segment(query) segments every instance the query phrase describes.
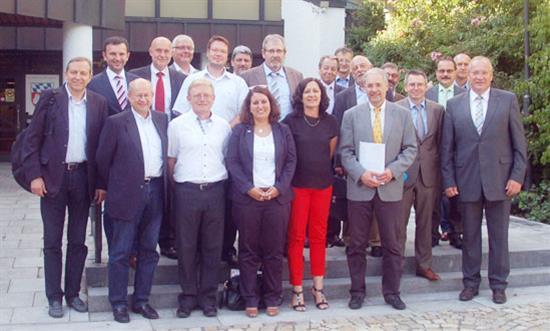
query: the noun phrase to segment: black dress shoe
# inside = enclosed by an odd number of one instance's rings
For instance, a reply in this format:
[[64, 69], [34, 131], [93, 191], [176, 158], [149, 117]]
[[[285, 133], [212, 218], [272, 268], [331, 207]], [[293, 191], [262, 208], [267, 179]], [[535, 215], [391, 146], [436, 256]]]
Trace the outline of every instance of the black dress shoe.
[[178, 257], [177, 254], [177, 250], [172, 246], [168, 246], [170, 247], [162, 248], [161, 249], [161, 255], [162, 255], [170, 259], [174, 259], [175, 261]]
[[493, 292], [492, 301], [496, 304], [504, 304], [507, 300], [506, 294], [504, 289], [494, 289]]
[[459, 295], [459, 300], [462, 301], [469, 301], [473, 299], [473, 298], [479, 294], [478, 289], [469, 287], [465, 287], [461, 292]]
[[352, 296], [348, 304], [348, 307], [351, 309], [356, 310], [361, 308], [364, 301], [364, 298], [359, 296]]
[[60, 301], [54, 300], [56, 301], [52, 301], [49, 305], [48, 312], [49, 316], [53, 317], [54, 318], [62, 318], [64, 315], [62, 304], [62, 302]]
[[381, 246], [372, 246], [371, 249], [370, 255], [373, 257], [382, 257], [383, 253]]
[[159, 317], [157, 311], [153, 308], [147, 303], [148, 304], [143, 304], [138, 306], [134, 306], [132, 310], [134, 313], [139, 314], [148, 319], [158, 319]]
[[179, 306], [176, 312], [176, 316], [179, 318], [186, 318], [190, 316], [192, 311], [192, 309], [188, 307], [180, 306]]
[[399, 295], [390, 295], [384, 298], [384, 299], [387, 304], [391, 305], [394, 309], [398, 310], [402, 310], [406, 309], [406, 305], [405, 304], [401, 299]]
[[203, 307], [203, 315], [207, 317], [216, 317], [217, 315], [217, 311], [216, 307], [213, 306]]
[[456, 248], [457, 249], [462, 250], [463, 244], [463, 240], [460, 236], [459, 234], [453, 234], [449, 236], [450, 245]]
[[129, 323], [130, 320], [128, 311], [127, 307], [123, 306], [124, 307], [119, 307], [113, 308], [113, 316], [115, 321], [121, 323]]
[[238, 268], [238, 258], [236, 254], [232, 253], [231, 253], [224, 256], [223, 261], [225, 261], [230, 268]]
[[84, 302], [77, 296], [77, 297], [66, 299], [67, 303], [68, 306], [72, 308], [78, 312], [86, 312], [88, 311], [88, 307], [86, 303]]
[[432, 242], [431, 244], [432, 248], [438, 245], [439, 245], [439, 238], [435, 237], [432, 237]]
[[328, 248], [329, 247], [345, 247], [345, 245], [344, 241], [340, 238], [336, 236], [330, 240], [327, 241]]

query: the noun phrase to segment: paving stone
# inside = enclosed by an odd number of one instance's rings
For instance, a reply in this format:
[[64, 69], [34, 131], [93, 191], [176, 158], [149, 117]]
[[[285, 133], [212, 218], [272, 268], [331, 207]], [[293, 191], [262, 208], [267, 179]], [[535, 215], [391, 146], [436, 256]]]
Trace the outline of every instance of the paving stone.
[[10, 293], [27, 292], [31, 292], [33, 293], [37, 291], [44, 290], [44, 280], [36, 278], [37, 279], [12, 279], [9, 290]]
[[[8, 324], [12, 321], [11, 320], [13, 313], [13, 309], [11, 308], [1, 308], [0, 311], [0, 329], [2, 329], [2, 325]], [[2, 299], [3, 301], [3, 296]]]
[[37, 256], [35, 257], [17, 257], [13, 265], [14, 268], [25, 267], [43, 267], [44, 265], [44, 261], [43, 257]]
[[5, 308], [26, 307], [31, 307], [34, 299], [34, 293], [5, 293], [1, 295], [0, 308]]
[[56, 319], [53, 318], [48, 315], [48, 309], [47, 305], [42, 307], [36, 307], [14, 308], [13, 315], [11, 321], [12, 324], [27, 324], [34, 323], [38, 324], [45, 323], [52, 323], [69, 322], [69, 315], [68, 310], [66, 306], [64, 308], [64, 315], [62, 318]]

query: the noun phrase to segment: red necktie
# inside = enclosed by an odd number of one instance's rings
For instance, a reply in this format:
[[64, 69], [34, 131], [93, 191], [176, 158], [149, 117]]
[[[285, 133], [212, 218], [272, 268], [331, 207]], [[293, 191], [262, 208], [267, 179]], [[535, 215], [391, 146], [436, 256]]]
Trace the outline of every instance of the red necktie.
[[157, 72], [157, 79], [155, 95], [155, 110], [161, 112], [165, 112], [165, 99], [164, 88], [163, 77], [164, 73], [162, 72]]

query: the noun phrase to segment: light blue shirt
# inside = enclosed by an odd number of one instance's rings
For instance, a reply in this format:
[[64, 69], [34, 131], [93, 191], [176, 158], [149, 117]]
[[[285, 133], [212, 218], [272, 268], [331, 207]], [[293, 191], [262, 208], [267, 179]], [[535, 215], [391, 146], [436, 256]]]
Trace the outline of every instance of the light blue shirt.
[[358, 84], [356, 84], [355, 87], [356, 97], [356, 101], [357, 105], [362, 104], [368, 102], [368, 97], [367, 93], [363, 92], [360, 88]]
[[410, 112], [411, 110], [412, 119], [416, 129], [417, 125], [417, 119], [419, 114], [419, 112], [422, 119], [423, 124], [424, 128], [424, 136], [427, 134], [428, 130], [427, 120], [426, 103], [425, 99], [421, 102], [419, 106], [417, 106], [409, 97]]
[[351, 78], [351, 75], [349, 75], [345, 78], [342, 78], [338, 76], [335, 81], [337, 85], [341, 86], [348, 89]]
[[80, 163], [87, 160], [86, 151], [87, 138], [86, 131], [86, 112], [87, 96], [85, 91], [82, 99], [78, 101], [74, 99], [67, 85], [65, 85], [68, 95], [68, 133], [67, 154], [66, 152], [65, 163]]
[[278, 96], [277, 100], [279, 104], [281, 114], [280, 119], [284, 119], [286, 115], [292, 112], [290, 86], [289, 86], [285, 72], [282, 67], [276, 72], [276, 76], [272, 78], [271, 72], [273, 72], [264, 62], [263, 65], [264, 72], [266, 76], [266, 80], [268, 84], [268, 88], [270, 88], [273, 79], [277, 79], [277, 84], [279, 88]]
[[450, 99], [454, 96], [454, 85], [452, 84], [448, 87], [446, 88], [440, 84], [438, 84], [438, 103], [445, 107], [446, 109], [447, 101]]

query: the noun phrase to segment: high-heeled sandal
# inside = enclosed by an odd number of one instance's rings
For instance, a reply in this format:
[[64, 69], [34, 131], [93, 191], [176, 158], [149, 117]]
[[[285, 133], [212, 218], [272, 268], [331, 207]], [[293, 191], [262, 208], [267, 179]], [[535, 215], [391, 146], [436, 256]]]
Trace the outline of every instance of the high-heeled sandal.
[[306, 311], [306, 307], [304, 303], [303, 292], [304, 291], [299, 291], [292, 290], [292, 293], [295, 299], [295, 303], [293, 305], [291, 301], [291, 308], [296, 311], [300, 312], [304, 312]]
[[258, 308], [256, 307], [248, 307], [245, 309], [245, 313], [247, 317], [254, 318], [258, 316]]
[[[316, 307], [321, 310], [325, 310], [329, 308], [329, 305], [327, 300], [326, 299], [323, 289], [318, 289], [313, 286], [312, 289], [312, 293]], [[320, 296], [319, 301], [318, 299], [318, 295]]]
[[279, 314], [279, 308], [277, 306], [273, 306], [271, 307], [267, 307], [266, 310], [266, 314], [271, 317], [276, 316]]

